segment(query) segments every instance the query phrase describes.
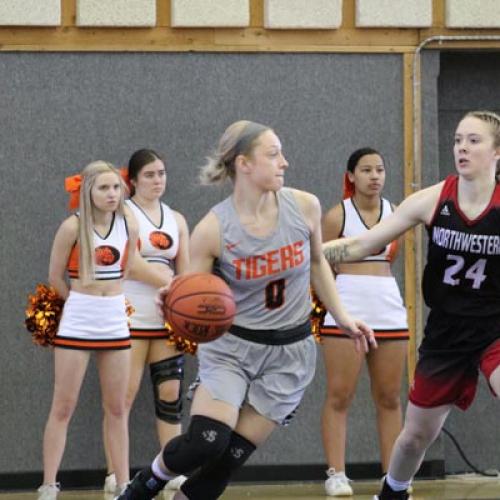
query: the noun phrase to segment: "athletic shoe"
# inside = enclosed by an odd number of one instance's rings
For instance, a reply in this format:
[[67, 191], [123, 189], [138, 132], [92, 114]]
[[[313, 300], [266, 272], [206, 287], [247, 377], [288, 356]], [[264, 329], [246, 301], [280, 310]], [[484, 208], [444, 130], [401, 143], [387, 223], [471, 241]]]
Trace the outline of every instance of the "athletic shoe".
[[117, 485], [116, 481], [116, 477], [114, 473], [110, 473], [106, 475], [103, 490], [106, 493], [111, 494], [115, 494], [116, 489]]
[[382, 494], [373, 496], [373, 500], [412, 500], [412, 498], [407, 492], [403, 492], [399, 491], [401, 492], [392, 492], [391, 495], [393, 496], [382, 496]]
[[[406, 490], [409, 495], [411, 495], [412, 494], [414, 490], [413, 488], [413, 484], [410, 484]], [[380, 479], [380, 483], [382, 489], [383, 487], [386, 475], [385, 475]]]
[[150, 467], [139, 471], [123, 492], [118, 496], [117, 496], [115, 500], [151, 500], [166, 486], [166, 481], [157, 478], [152, 472]]
[[379, 495], [375, 495], [372, 500], [410, 500], [409, 492], [405, 491], [396, 491], [392, 490], [385, 480], [384, 477], [382, 485], [382, 489]]
[[182, 475], [179, 475], [173, 479], [168, 481], [165, 487], [165, 490], [179, 490], [182, 485], [187, 479], [187, 477]]
[[55, 483], [51, 484], [44, 484], [39, 487], [37, 491], [38, 495], [37, 500], [56, 500], [57, 496], [60, 491], [60, 483]]
[[350, 480], [347, 478], [344, 472], [336, 472], [334, 468], [330, 468], [326, 471], [328, 478], [325, 482], [325, 491], [328, 496], [337, 497], [353, 496], [353, 491], [349, 483]]
[[[113, 500], [114, 500], [120, 497], [120, 495], [124, 493], [128, 486], [128, 483], [125, 483], [121, 485], [116, 485], [114, 493]], [[105, 497], [107, 496], [105, 493]]]

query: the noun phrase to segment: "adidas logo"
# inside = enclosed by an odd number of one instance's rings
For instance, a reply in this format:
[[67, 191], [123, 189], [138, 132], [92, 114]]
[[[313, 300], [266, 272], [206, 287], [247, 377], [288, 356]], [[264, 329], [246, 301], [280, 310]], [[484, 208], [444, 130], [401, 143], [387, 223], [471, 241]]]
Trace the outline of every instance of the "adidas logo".
[[450, 216], [450, 212], [447, 205], [444, 205], [440, 212], [440, 215], [449, 216]]

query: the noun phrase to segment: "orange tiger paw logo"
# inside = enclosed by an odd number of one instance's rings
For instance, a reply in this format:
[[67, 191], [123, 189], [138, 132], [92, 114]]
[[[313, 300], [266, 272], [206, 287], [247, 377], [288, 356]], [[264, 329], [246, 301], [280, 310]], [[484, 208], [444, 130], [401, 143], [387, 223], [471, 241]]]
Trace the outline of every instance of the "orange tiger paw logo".
[[120, 256], [120, 252], [114, 247], [105, 245], [106, 246], [100, 246], [95, 249], [95, 260], [97, 265], [106, 266], [111, 266], [119, 260]]
[[170, 248], [173, 244], [173, 240], [168, 234], [161, 231], [155, 231], [150, 234], [149, 239], [152, 246], [161, 250], [166, 250]]

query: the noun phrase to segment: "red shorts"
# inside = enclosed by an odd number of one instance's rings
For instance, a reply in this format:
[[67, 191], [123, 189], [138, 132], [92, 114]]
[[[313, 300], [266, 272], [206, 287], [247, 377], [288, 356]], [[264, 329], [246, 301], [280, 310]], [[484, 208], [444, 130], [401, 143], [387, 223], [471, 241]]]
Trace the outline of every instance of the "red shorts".
[[[415, 371], [415, 377], [409, 395], [409, 400], [418, 407], [429, 408], [450, 404], [454, 404], [462, 410], [467, 409], [474, 400], [478, 381], [478, 370], [482, 372], [488, 382], [493, 371], [500, 366], [500, 340], [496, 340], [481, 353], [477, 365], [463, 366], [463, 370], [451, 369], [445, 369], [438, 373], [428, 374], [429, 371], [426, 366], [429, 362], [429, 358], [424, 357], [420, 359]], [[438, 360], [434, 359], [431, 364], [436, 365]], [[491, 392], [495, 395], [490, 385]]]

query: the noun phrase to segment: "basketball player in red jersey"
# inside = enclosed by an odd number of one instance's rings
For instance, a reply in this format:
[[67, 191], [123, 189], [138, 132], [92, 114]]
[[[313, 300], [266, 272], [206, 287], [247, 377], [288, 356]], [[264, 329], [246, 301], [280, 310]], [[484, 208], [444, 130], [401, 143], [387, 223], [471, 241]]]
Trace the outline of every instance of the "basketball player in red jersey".
[[[372, 397], [375, 404], [380, 447], [382, 471], [387, 472], [392, 447], [402, 427], [402, 415], [400, 394], [406, 356], [408, 333], [407, 316], [397, 284], [391, 269], [397, 250], [397, 240], [359, 261], [339, 264], [335, 266], [337, 288], [342, 301], [350, 314], [363, 320], [373, 328], [379, 346], [365, 355], [354, 350], [351, 342], [337, 325], [331, 315], [327, 314], [321, 331], [322, 345], [326, 371], [327, 392], [322, 414], [322, 439], [328, 466], [325, 489], [328, 496], [351, 496], [353, 491], [345, 472], [345, 456], [348, 409], [354, 397], [358, 380], [364, 360], [368, 367]], [[322, 223], [324, 241], [360, 235], [394, 212], [390, 201], [382, 197], [386, 174], [385, 162], [381, 154], [372, 148], [366, 147], [354, 151], [349, 157], [344, 178], [344, 199], [327, 212]]]
[[202, 172], [202, 182], [211, 184], [230, 179], [233, 184], [233, 194], [214, 207], [194, 229], [191, 239], [191, 272], [212, 272], [213, 266], [231, 287], [236, 302], [236, 317], [228, 333], [209, 343], [200, 345], [198, 351], [200, 384], [195, 392], [191, 410], [191, 420], [186, 433], [172, 440], [149, 468], [139, 472], [119, 500], [150, 500], [166, 482], [183, 473], [194, 471], [175, 496], [175, 500], [215, 500], [222, 495], [234, 471], [241, 467], [258, 446], [264, 443], [276, 426], [289, 422], [314, 374], [316, 362], [316, 346], [311, 336], [309, 284], [311, 280], [318, 295], [345, 331], [353, 338], [360, 348], [375, 343], [372, 332], [365, 324], [350, 317], [339, 302], [332, 273], [321, 249], [321, 211], [317, 198], [309, 193], [283, 187], [287, 166], [279, 139], [270, 127], [247, 121], [240, 121], [232, 124], [221, 137], [216, 153]]
[[[122, 281], [135, 252], [138, 233], [137, 224], [133, 215], [124, 205], [125, 186], [118, 171], [109, 163], [98, 161], [88, 165], [80, 175], [67, 179], [72, 195], [79, 199], [79, 211], [66, 219], [56, 233], [50, 258], [49, 282], [65, 300], [64, 310], [54, 342], [55, 375], [53, 400], [45, 430], [43, 447], [44, 473], [43, 485], [38, 490], [38, 500], [55, 500], [60, 488], [55, 478], [63, 455], [69, 422], [76, 406], [80, 390], [92, 351], [96, 352], [107, 431], [110, 441], [109, 452], [115, 468], [118, 487], [120, 492], [129, 480], [128, 437], [126, 398], [130, 365], [130, 343]], [[65, 279], [66, 270], [70, 279], [69, 288]]]
[[[149, 149], [142, 149], [133, 153], [129, 160], [127, 172], [131, 191], [131, 198], [125, 202], [135, 216], [139, 226], [139, 252], [143, 263], [135, 262], [129, 277], [124, 283], [124, 293], [135, 309], [130, 319], [130, 329], [132, 341], [131, 358], [131, 369], [127, 399], [127, 410], [130, 412], [140, 386], [145, 366], [148, 365], [153, 389], [157, 431], [161, 448], [172, 438], [180, 434], [182, 401], [181, 384], [184, 372], [184, 356], [165, 340], [168, 335], [162, 318], [156, 309], [154, 300], [159, 286], [170, 282], [173, 276], [184, 273], [189, 262], [188, 247], [189, 233], [185, 218], [161, 201], [167, 185], [167, 173], [165, 164], [159, 154]], [[104, 486], [105, 493], [115, 493], [116, 479], [110, 456], [106, 453], [108, 470]], [[157, 283], [146, 283], [143, 274], [145, 264]], [[169, 488], [177, 488], [183, 479], [180, 475], [176, 482], [170, 481]], [[105, 437], [105, 451], [109, 450], [109, 443]]]
[[407, 490], [424, 457], [426, 450], [438, 435], [452, 407], [467, 408], [474, 398], [479, 370], [483, 372], [493, 394], [498, 397], [500, 393], [500, 186], [497, 179], [500, 160], [500, 116], [487, 110], [467, 113], [459, 123], [455, 133], [454, 156], [457, 175], [449, 176], [445, 181], [415, 193], [402, 202], [392, 215], [367, 232], [351, 239], [337, 240], [324, 245], [325, 254], [331, 263], [358, 260], [393, 240], [418, 223], [425, 223], [429, 236], [427, 263], [424, 271], [423, 288], [424, 297], [431, 310], [426, 325], [413, 385], [411, 389], [404, 427], [394, 446], [387, 475], [381, 492], [377, 498], [381, 500], [409, 499]]

